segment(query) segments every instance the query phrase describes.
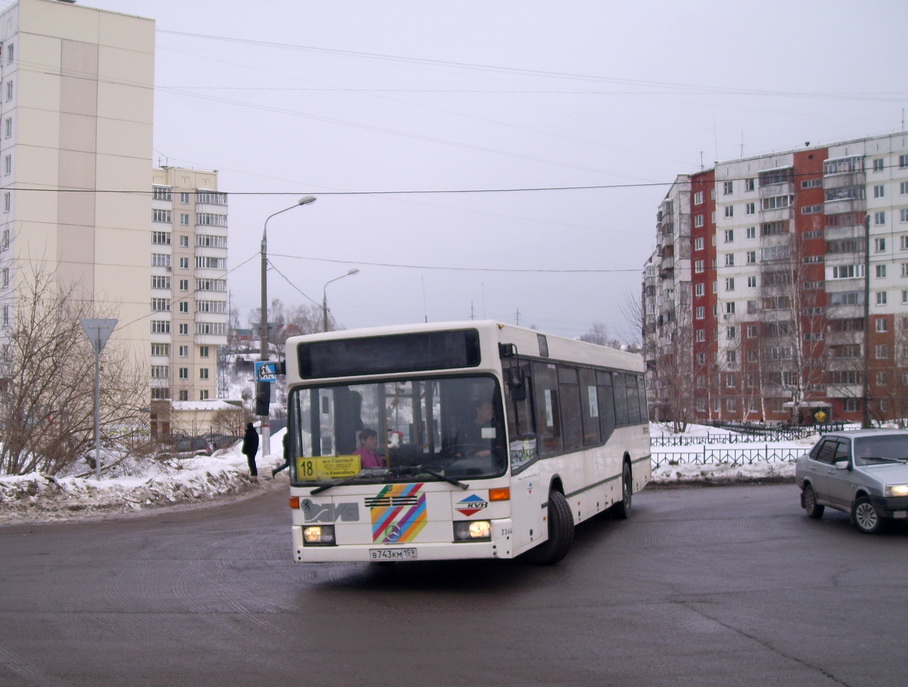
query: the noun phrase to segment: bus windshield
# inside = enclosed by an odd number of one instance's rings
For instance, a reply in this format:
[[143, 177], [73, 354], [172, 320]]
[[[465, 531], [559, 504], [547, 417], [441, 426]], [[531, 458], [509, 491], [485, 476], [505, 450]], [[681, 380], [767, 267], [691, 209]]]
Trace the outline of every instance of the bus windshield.
[[299, 486], [330, 485], [366, 482], [397, 482], [488, 478], [503, 475], [507, 466], [507, 452], [499, 383], [491, 375], [453, 377], [411, 378], [328, 386], [295, 388], [288, 399], [291, 481]]

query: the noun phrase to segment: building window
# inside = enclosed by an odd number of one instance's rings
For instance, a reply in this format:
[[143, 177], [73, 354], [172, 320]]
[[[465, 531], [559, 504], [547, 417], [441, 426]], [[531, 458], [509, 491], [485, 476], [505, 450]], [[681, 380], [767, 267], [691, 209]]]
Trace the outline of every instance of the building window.
[[726, 218], [730, 218], [734, 216], [734, 206], [728, 205], [730, 206], [725, 206], [724, 211], [724, 215]]
[[899, 155], [899, 168], [901, 169], [908, 168], [908, 155]]
[[189, 347], [186, 345], [180, 345], [179, 348], [179, 357], [184, 358], [188, 358], [189, 356]]
[[185, 336], [189, 335], [189, 325], [186, 323], [182, 323], [180, 324], [179, 325], [179, 334]]
[[801, 209], [801, 213], [806, 215], [813, 214], [822, 214], [823, 210], [823, 205], [813, 205], [811, 206], [803, 206]]
[[171, 241], [170, 233], [162, 231], [152, 231], [152, 244], [159, 245], [170, 245]]
[[755, 178], [748, 178], [744, 179], [745, 191], [751, 192], [755, 190]]
[[734, 241], [734, 230], [725, 230], [724, 235], [724, 239], [725, 243], [730, 243]]
[[746, 254], [746, 264], [755, 264], [756, 262], [756, 251], [748, 251]]
[[703, 227], [704, 225], [704, 217], [701, 213], [700, 215], [696, 215], [694, 218], [694, 226], [698, 228]]
[[695, 340], [698, 342], [705, 342], [705, 330], [703, 329], [697, 329], [695, 333]]
[[876, 293], [876, 305], [881, 306], [886, 305], [888, 301], [887, 296], [887, 291], [883, 291]]
[[187, 257], [182, 257], [180, 258], [179, 259], [179, 267], [182, 269], [189, 269], [189, 258]]
[[210, 347], [207, 345], [203, 345], [199, 347], [199, 353], [200, 357], [205, 358], [210, 357]]
[[184, 300], [179, 302], [179, 312], [182, 313], [188, 313], [189, 311], [189, 305], [187, 301]]
[[694, 199], [693, 201], [695, 205], [699, 205], [703, 203], [704, 201], [703, 191], [699, 191], [694, 193]]
[[4, 175], [8, 175], [11, 174], [12, 168], [12, 157], [9, 153], [8, 155], [4, 156]]
[[152, 266], [161, 267], [170, 267], [171, 263], [171, 256], [168, 254], [152, 253]]
[[12, 135], [12, 118], [6, 118], [4, 122], [4, 137], [9, 139]]
[[171, 223], [171, 214], [170, 210], [160, 209], [153, 209], [153, 222], [164, 223]]
[[703, 296], [705, 295], [705, 291], [704, 284], [701, 282], [695, 284], [695, 296]]
[[751, 202], [745, 205], [745, 212], [747, 215], [751, 215], [755, 214], [756, 210], [755, 209], [755, 203]]
[[200, 371], [200, 377], [198, 377], [202, 380], [206, 380], [209, 379], [209, 369], [207, 368], [200, 368], [199, 373]]
[[887, 274], [887, 266], [884, 264], [880, 265], [875, 265], [875, 274], [876, 278], [880, 279], [884, 279]]
[[881, 360], [888, 359], [889, 355], [889, 348], [887, 344], [880, 344], [875, 347], [875, 359]]
[[153, 186], [153, 200], [169, 201], [171, 200], [172, 188], [168, 186]]
[[3, 196], [3, 210], [6, 214], [10, 211], [11, 207], [11, 195], [9, 192], [5, 192]]
[[187, 192], [181, 192], [180, 195], [180, 200], [181, 204], [189, 204], [190, 200], [190, 194]]
[[189, 378], [189, 368], [185, 367], [181, 367], [180, 366], [178, 376], [179, 374], [179, 379], [184, 379], [184, 380]]
[[151, 308], [153, 312], [169, 311], [170, 307], [170, 300], [165, 298], [151, 298]]
[[728, 195], [733, 193], [733, 181], [727, 181], [723, 183], [723, 194]]
[[883, 158], [873, 159], [873, 172], [879, 172], [883, 171], [885, 166], [885, 162]]
[[751, 276], [747, 277], [747, 287], [750, 288], [756, 288], [757, 286], [757, 277], [755, 276]]
[[[700, 251], [704, 249], [704, 237], [697, 237], [694, 242], [694, 250]], [[904, 238], [908, 239], [908, 237]]]
[[878, 333], [883, 333], [888, 331], [888, 319], [883, 317], [875, 319], [875, 331]]
[[873, 188], [874, 194], [874, 198], [881, 198], [885, 197], [885, 185], [875, 185]]
[[170, 333], [170, 321], [151, 320], [151, 334], [163, 334]]
[[179, 238], [179, 245], [182, 247], [188, 247], [189, 245], [189, 239], [188, 235], [180, 235]]
[[6, 100], [11, 101], [13, 97], [13, 81], [12, 79], [6, 83]]
[[704, 261], [702, 260], [697, 260], [694, 264], [694, 272], [699, 274], [704, 272]]
[[190, 223], [190, 215], [186, 213], [180, 213], [180, 225], [183, 226], [188, 226]]
[[158, 275], [154, 275], [151, 279], [152, 279], [151, 285], [153, 289], [170, 289], [170, 277]]
[[886, 222], [886, 211], [878, 211], [874, 213], [874, 224], [879, 226], [880, 225], [884, 225]]
[[189, 290], [189, 280], [187, 279], [180, 279], [179, 282], [179, 289], [184, 292]]
[[169, 344], [163, 343], [151, 343], [151, 356], [163, 356], [165, 357], [169, 355]]
[[203, 389], [199, 391], [199, 400], [201, 401], [205, 401], [209, 400], [209, 390], [208, 390]]
[[188, 401], [188, 390], [182, 388], [179, 392], [179, 400], [182, 401]]
[[730, 253], [725, 255], [725, 266], [734, 266], [735, 263], [734, 258], [734, 254]]
[[695, 317], [696, 319], [701, 320], [705, 318], [705, 308], [706, 307], [700, 306], [696, 308], [695, 313]]
[[734, 291], [735, 289], [735, 279], [733, 278], [727, 278], [725, 281], [725, 290], [728, 291]]

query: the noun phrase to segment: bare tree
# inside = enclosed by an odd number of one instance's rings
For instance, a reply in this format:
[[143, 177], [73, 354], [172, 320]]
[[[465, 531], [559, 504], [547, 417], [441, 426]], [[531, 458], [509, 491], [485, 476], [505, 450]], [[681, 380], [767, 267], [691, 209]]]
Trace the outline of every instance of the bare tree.
[[[35, 470], [55, 474], [88, 457], [92, 451], [94, 439], [94, 353], [80, 325], [80, 319], [99, 316], [92, 304], [76, 297], [76, 286], [65, 290], [59, 287], [55, 276], [36, 268], [32, 274], [23, 276], [12, 298], [13, 319], [10, 328], [3, 333], [0, 361], [0, 470], [9, 474], [24, 474]], [[147, 428], [147, 378], [140, 363], [129, 360], [127, 348], [118, 341], [115, 333], [103, 351], [101, 381], [101, 431], [107, 450], [115, 451], [129, 444]]]
[[588, 331], [579, 337], [579, 340], [603, 346], [619, 349], [624, 348], [622, 342], [614, 337], [610, 337], [606, 326], [600, 322], [595, 322]]

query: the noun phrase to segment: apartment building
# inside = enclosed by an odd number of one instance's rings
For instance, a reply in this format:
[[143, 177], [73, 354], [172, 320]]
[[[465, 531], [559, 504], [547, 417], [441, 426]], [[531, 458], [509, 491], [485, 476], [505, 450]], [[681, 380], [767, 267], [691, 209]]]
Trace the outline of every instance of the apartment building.
[[150, 337], [147, 328], [149, 264], [148, 245], [150, 198], [145, 194], [116, 192], [147, 190], [152, 148], [154, 21], [51, 0], [20, 0], [0, 13], [0, 268], [4, 276], [0, 286], [0, 323], [9, 324], [15, 315], [10, 297], [19, 283], [35, 270], [54, 274], [63, 286], [76, 286], [79, 297], [97, 305], [98, 312], [114, 312], [120, 324], [113, 336], [134, 350], [134, 358], [146, 361]]
[[204, 404], [217, 398], [217, 347], [227, 344], [228, 314], [227, 269], [227, 194], [217, 191], [217, 172], [165, 167], [153, 170], [152, 203], [150, 218], [151, 274], [149, 280], [151, 316], [148, 326], [150, 331], [152, 420], [154, 428], [166, 433], [173, 424], [170, 411], [172, 401], [177, 408], [205, 410]]
[[843, 420], [884, 419], [908, 416], [908, 163], [908, 135], [901, 133], [724, 162], [698, 172], [678, 176], [661, 204], [657, 216], [657, 248], [645, 266], [643, 300], [645, 349], [654, 417], [668, 419], [681, 414], [691, 420], [729, 420], [809, 422], [827, 418]]
[[140, 365], [148, 386], [138, 390], [150, 400], [152, 430], [165, 434], [174, 429], [174, 407], [185, 414], [210, 412], [217, 394], [217, 347], [227, 339], [227, 196], [217, 191], [216, 172], [152, 167], [152, 146], [155, 26], [153, 20], [95, 9], [60, 0], [20, 0], [0, 13], [0, 338], [15, 318], [14, 293], [35, 270], [54, 275], [64, 288], [72, 288], [102, 316], [119, 320], [111, 340], [127, 345], [129, 357]]

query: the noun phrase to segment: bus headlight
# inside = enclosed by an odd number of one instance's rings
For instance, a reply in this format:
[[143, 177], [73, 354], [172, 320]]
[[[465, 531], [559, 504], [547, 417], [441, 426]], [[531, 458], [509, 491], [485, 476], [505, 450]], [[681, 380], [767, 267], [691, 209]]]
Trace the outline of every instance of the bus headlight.
[[894, 485], [887, 485], [884, 490], [884, 495], [887, 497], [901, 497], [908, 496], [908, 484], [898, 484]]
[[312, 546], [332, 546], [336, 544], [334, 526], [332, 525], [327, 525], [323, 526], [308, 526], [303, 528], [302, 532], [304, 544]]
[[453, 523], [454, 529], [454, 542], [479, 541], [490, 541], [491, 537], [491, 522], [486, 520], [477, 520], [475, 521], [456, 521]]

